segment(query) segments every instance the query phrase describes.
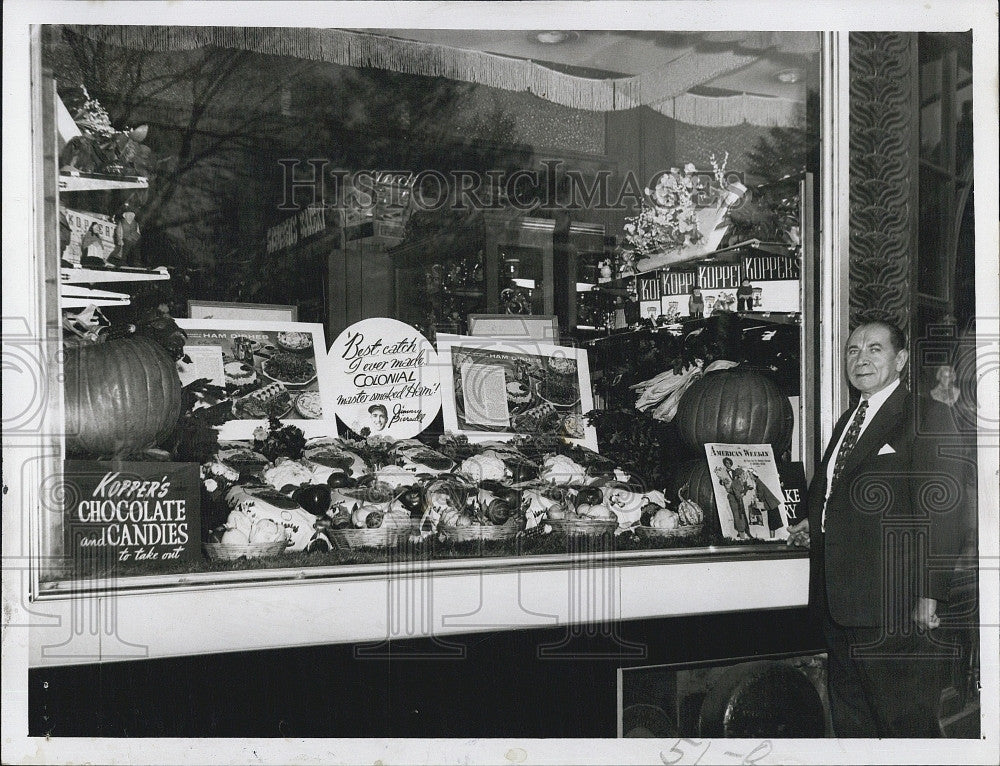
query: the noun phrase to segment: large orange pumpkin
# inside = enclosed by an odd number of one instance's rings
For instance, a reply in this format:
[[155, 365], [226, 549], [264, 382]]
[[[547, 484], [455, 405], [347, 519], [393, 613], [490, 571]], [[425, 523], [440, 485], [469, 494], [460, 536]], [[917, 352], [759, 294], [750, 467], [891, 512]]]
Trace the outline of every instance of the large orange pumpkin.
[[679, 401], [675, 421], [682, 439], [692, 448], [701, 451], [705, 444], [711, 442], [753, 444], [772, 444], [777, 458], [790, 447], [793, 427], [793, 412], [788, 399], [782, 395], [776, 384], [764, 375], [751, 369], [739, 366], [733, 368], [710, 372], [689, 387]]
[[167, 438], [177, 426], [181, 408], [181, 384], [172, 358], [154, 341], [141, 336], [67, 349], [64, 364], [64, 380], [67, 452], [71, 455], [107, 459], [122, 458], [155, 446]]

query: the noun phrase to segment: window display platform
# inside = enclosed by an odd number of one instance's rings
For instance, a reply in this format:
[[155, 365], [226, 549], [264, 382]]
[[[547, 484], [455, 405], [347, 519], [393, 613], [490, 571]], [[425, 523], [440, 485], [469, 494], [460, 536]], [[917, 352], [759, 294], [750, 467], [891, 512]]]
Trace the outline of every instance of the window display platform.
[[768, 546], [735, 546], [725, 554], [695, 549], [650, 552], [602, 551], [585, 546], [573, 551], [539, 557], [442, 561], [390, 560], [380, 564], [199, 573], [176, 576], [166, 586], [163, 577], [76, 581], [45, 589], [37, 606], [55, 619], [32, 630], [29, 666], [53, 666], [322, 644], [444, 637], [461, 633], [518, 630], [663, 617], [805, 606], [807, 602], [808, 560], [802, 551]]

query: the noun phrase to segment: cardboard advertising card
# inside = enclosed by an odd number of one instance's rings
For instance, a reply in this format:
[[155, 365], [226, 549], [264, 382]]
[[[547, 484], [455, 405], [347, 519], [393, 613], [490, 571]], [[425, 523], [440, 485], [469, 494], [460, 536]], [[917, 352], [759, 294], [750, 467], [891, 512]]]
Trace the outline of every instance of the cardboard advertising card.
[[442, 408], [446, 430], [465, 435], [472, 441], [510, 438], [519, 434], [554, 434], [597, 451], [596, 432], [582, 415], [594, 409], [587, 352], [583, 349], [557, 346], [534, 341], [439, 335], [437, 339], [442, 369]]
[[201, 561], [200, 486], [199, 466], [195, 463], [98, 461], [65, 461], [63, 478], [65, 522], [64, 526], [65, 548], [75, 571], [86, 571], [101, 563], [110, 567], [119, 562], [142, 561]]
[[288, 322], [215, 319], [180, 319], [176, 322], [187, 334], [185, 357], [178, 364], [178, 373], [184, 386], [198, 380], [206, 380], [224, 390], [222, 401], [230, 400], [235, 418], [221, 425], [220, 439], [250, 439], [256, 427], [267, 424], [269, 416], [291, 422], [302, 430], [307, 437], [337, 435], [333, 404], [336, 384], [329, 368], [322, 324]]

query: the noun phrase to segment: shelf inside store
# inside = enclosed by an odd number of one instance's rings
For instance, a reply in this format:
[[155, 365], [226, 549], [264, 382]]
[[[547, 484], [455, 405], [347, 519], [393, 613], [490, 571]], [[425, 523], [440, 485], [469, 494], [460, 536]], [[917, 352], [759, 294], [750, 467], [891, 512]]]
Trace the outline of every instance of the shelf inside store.
[[166, 280], [170, 279], [170, 273], [164, 268], [152, 269], [133, 267], [122, 267], [113, 269], [72, 268], [62, 267], [60, 271], [61, 284], [88, 284]]
[[791, 258], [798, 258], [800, 245], [783, 242], [764, 241], [756, 238], [752, 238], [708, 252], [645, 269], [625, 277], [618, 277], [606, 283], [601, 283], [609, 288], [622, 287], [637, 277], [660, 271], [685, 271], [701, 265], [739, 264], [741, 260], [749, 255], [770, 255]]
[[59, 191], [63, 193], [83, 191], [104, 191], [120, 189], [148, 189], [148, 181], [145, 177], [137, 176], [116, 175], [93, 173], [86, 173], [78, 171], [60, 171], [59, 178]]
[[63, 284], [60, 291], [60, 306], [64, 309], [86, 308], [90, 306], [106, 307], [113, 306], [125, 306], [130, 305], [131, 299], [128, 294], [94, 289], [70, 284]]

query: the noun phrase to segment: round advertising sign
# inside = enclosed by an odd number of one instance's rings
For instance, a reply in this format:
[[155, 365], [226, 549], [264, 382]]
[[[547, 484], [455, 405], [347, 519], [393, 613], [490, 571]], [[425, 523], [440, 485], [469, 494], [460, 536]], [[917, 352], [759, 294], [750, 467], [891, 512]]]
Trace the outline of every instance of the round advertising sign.
[[382, 435], [398, 439], [414, 437], [428, 427], [439, 411], [441, 403], [438, 356], [430, 342], [413, 327], [392, 318], [370, 318], [351, 325], [336, 338], [329, 351], [330, 365], [336, 373], [335, 412], [344, 424], [360, 435]]

